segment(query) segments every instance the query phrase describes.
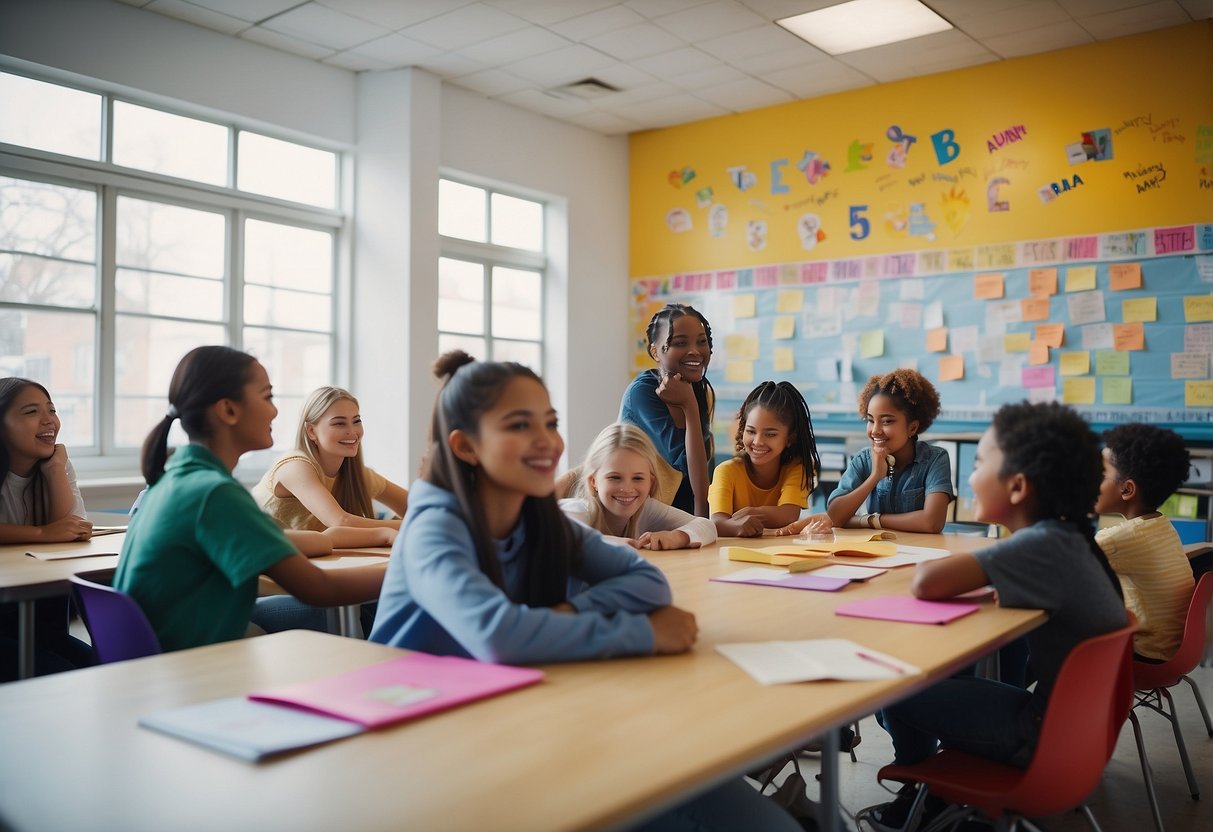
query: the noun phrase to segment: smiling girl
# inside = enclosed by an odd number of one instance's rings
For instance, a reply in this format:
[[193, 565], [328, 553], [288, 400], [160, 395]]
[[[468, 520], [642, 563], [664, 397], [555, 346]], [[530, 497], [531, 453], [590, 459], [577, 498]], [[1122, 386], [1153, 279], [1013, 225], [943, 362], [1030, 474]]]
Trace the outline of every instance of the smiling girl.
[[662, 457], [685, 477], [672, 502], [675, 507], [702, 517], [708, 516], [708, 483], [714, 456], [710, 428], [716, 398], [706, 374], [712, 351], [711, 327], [701, 313], [686, 304], [668, 304], [651, 318], [646, 331], [649, 355], [659, 365], [656, 369], [644, 371], [629, 385], [622, 399], [619, 421], [636, 424], [645, 431]]
[[638, 426], [615, 422], [601, 432], [589, 449], [574, 497], [560, 501], [561, 509], [569, 516], [607, 535], [624, 538], [626, 542], [638, 549], [660, 550], [694, 548], [713, 543], [717, 538], [716, 525], [706, 518], [699, 518], [657, 500], [659, 456], [647, 436]]
[[739, 410], [735, 447], [737, 456], [717, 468], [709, 492], [709, 501], [718, 534], [734, 536], [760, 536], [765, 528], [778, 528], [793, 523], [808, 503], [808, 498], [816, 484], [820, 466], [809, 409], [802, 395], [790, 382], [762, 382], [749, 394]]

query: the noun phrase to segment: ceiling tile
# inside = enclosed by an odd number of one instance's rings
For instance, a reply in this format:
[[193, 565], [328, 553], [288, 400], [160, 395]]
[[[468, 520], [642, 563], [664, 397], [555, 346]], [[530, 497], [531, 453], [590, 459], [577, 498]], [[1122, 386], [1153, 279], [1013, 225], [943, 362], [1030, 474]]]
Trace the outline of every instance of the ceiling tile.
[[595, 71], [594, 77], [622, 90], [628, 90], [660, 83], [658, 79], [652, 75], [642, 71], [627, 63], [617, 62], [607, 67], [601, 68]]
[[426, 60], [437, 57], [442, 54], [442, 50], [398, 34], [392, 34], [360, 45], [349, 51], [387, 64], [392, 67], [400, 67], [417, 65]]
[[333, 54], [335, 50], [312, 43], [294, 38], [257, 26], [243, 31], [238, 37], [283, 51], [315, 60], [319, 60]]
[[635, 10], [640, 14], [648, 18], [653, 18], [680, 11], [709, 2], [711, 0], [627, 0], [624, 5]]
[[274, 17], [263, 24], [266, 29], [338, 50], [343, 50], [388, 34], [389, 30], [314, 3], [308, 3]]
[[[817, 10], [838, 4], [841, 0], [742, 0], [745, 6], [773, 21], [782, 18]], [[931, 1], [927, 0], [926, 5], [932, 5]], [[962, 0], [962, 2], [970, 2], [973, 0]]]
[[1072, 21], [1070, 15], [1052, 0], [1038, 0], [1038, 2], [1023, 3], [1004, 10], [953, 22], [966, 34], [977, 39], [1014, 33]]
[[635, 12], [622, 6], [612, 5], [612, 6], [567, 19], [549, 26], [553, 30], [575, 42], [582, 42], [592, 37], [641, 23], [645, 20]]
[[722, 65], [718, 59], [692, 47], [684, 47], [673, 51], [630, 62], [635, 66], [658, 77], [667, 77], [692, 71], [710, 68]]
[[572, 45], [569, 41], [550, 31], [539, 27], [528, 27], [463, 48], [460, 53], [489, 66], [497, 66], [510, 63]]
[[[919, 0], [925, 5], [953, 24], [976, 19], [1004, 12], [1026, 4], [1031, 0], [980, 0], [976, 2], [972, 0]], [[1057, 5], [1056, 0], [1050, 0], [1053, 5]], [[1135, 2], [1141, 2], [1141, 0], [1129, 0]]]
[[1189, 22], [1190, 18], [1185, 10], [1172, 0], [1161, 0], [1153, 3], [1087, 17], [1078, 17], [1078, 22], [1097, 39], [1109, 39]]
[[488, 96], [497, 96], [515, 92], [532, 87], [531, 83], [502, 70], [496, 69], [489, 69], [452, 79], [452, 83]]
[[997, 56], [971, 38], [956, 30], [951, 30], [908, 40], [839, 55], [837, 59], [882, 82], [898, 80], [920, 74], [927, 74], [997, 60]]
[[[626, 111], [617, 114], [641, 124], [647, 128], [666, 126], [697, 120], [730, 114], [729, 110], [684, 93], [675, 96], [648, 101], [629, 106]], [[613, 112], [609, 106], [604, 105], [602, 109]]]
[[386, 70], [396, 68], [390, 63], [350, 51], [335, 54], [322, 60], [322, 63], [338, 67], [356, 72], [376, 70]]
[[687, 90], [695, 90], [741, 80], [748, 77], [736, 68], [725, 65], [718, 66], [677, 75], [666, 79], [680, 88]]
[[760, 55], [792, 50], [802, 47], [813, 48], [800, 39], [780, 27], [766, 25], [696, 42], [696, 47], [726, 61], [735, 63], [739, 60]]
[[1203, 19], [1213, 17], [1213, 0], [1179, 0], [1180, 4], [1189, 14], [1195, 20]]
[[117, 1], [130, 6], [137, 7], [142, 7], [148, 4], [152, 0], [119, 0]]
[[615, 60], [582, 44], [568, 47], [504, 66], [510, 72], [535, 82], [544, 87], [556, 86], [590, 76], [613, 65]]
[[535, 89], [529, 89], [500, 96], [496, 99], [546, 115], [560, 118], [579, 113], [584, 113], [591, 109], [591, 105], [586, 101], [580, 99], [559, 97]]
[[833, 60], [828, 62], [777, 71], [764, 75], [764, 80], [783, 89], [801, 98], [810, 98], [860, 87], [869, 86], [874, 83], [872, 79], [860, 71]]
[[828, 62], [833, 60], [829, 55], [807, 44], [802, 44], [796, 48], [760, 54], [742, 59], [734, 59], [729, 63], [745, 72], [760, 76], [768, 72], [809, 64]]
[[586, 44], [620, 60], [630, 61], [670, 51], [686, 45], [683, 41], [663, 29], [649, 23], [642, 23], [632, 26], [601, 34], [587, 40]]
[[447, 50], [455, 50], [511, 32], [524, 28], [528, 25], [525, 20], [483, 3], [474, 3], [403, 29], [402, 34]]
[[640, 125], [635, 122], [611, 113], [599, 110], [592, 110], [586, 113], [569, 116], [566, 120], [574, 124], [607, 136], [625, 134], [639, 129]]
[[996, 54], [1006, 58], [1018, 57], [1080, 45], [1093, 42], [1094, 38], [1084, 29], [1075, 22], [1070, 21], [1051, 26], [999, 36], [985, 38], [982, 43]]
[[300, 5], [299, 0], [191, 0], [194, 4], [216, 12], [240, 19], [255, 22], [260, 22]]
[[1140, 6], [1144, 4], [1143, 0], [1056, 0], [1059, 4], [1076, 19], [1082, 17], [1121, 10], [1136, 6]]
[[463, 76], [486, 69], [487, 67], [456, 52], [448, 52], [432, 58], [428, 58], [417, 65], [443, 78], [447, 78]]
[[408, 0], [404, 3], [399, 0], [317, 0], [320, 4], [391, 30], [395, 30], [419, 23], [448, 12], [460, 6], [470, 4], [474, 0]]
[[155, 0], [147, 8], [152, 11], [230, 35], [236, 34], [252, 25], [247, 21], [207, 9], [182, 0]]
[[655, 18], [654, 22], [686, 41], [692, 43], [763, 25], [770, 25], [769, 21], [733, 0], [715, 0], [709, 3]]
[[611, 106], [615, 111], [620, 111], [622, 107], [639, 102], [680, 94], [680, 89], [664, 81], [657, 81], [650, 84], [624, 89], [617, 93], [613, 93], [595, 101], [595, 107]]
[[618, 0], [561, 0], [557, 3], [550, 0], [486, 0], [489, 4], [541, 26], [549, 26], [554, 23], [583, 15], [597, 10], [618, 4]]
[[745, 78], [740, 80], [697, 90], [696, 95], [707, 101], [735, 111], [740, 112], [790, 101], [793, 97], [786, 91], [752, 78]]

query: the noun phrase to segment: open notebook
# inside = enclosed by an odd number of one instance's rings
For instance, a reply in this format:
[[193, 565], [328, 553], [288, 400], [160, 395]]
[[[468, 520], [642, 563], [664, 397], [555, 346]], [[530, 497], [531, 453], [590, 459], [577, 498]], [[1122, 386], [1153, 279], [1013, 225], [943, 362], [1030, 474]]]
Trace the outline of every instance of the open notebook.
[[139, 719], [140, 725], [251, 761], [255, 761], [414, 718], [540, 682], [544, 675], [537, 670], [484, 663], [456, 657], [410, 653], [399, 658], [325, 678], [252, 693], [248, 696], [200, 703], [158, 712]]

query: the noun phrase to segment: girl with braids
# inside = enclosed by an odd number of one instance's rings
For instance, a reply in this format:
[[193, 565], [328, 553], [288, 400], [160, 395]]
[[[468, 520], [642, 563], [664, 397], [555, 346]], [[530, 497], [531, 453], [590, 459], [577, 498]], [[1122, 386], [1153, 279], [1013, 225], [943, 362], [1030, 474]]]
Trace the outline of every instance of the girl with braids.
[[684, 477], [672, 503], [676, 508], [702, 517], [708, 517], [708, 485], [713, 459], [713, 448], [710, 427], [714, 411], [715, 396], [706, 374], [712, 351], [711, 327], [701, 313], [686, 304], [669, 304], [653, 316], [647, 327], [648, 352], [659, 367], [641, 373], [628, 387], [622, 399], [619, 421], [636, 424], [646, 432], [663, 458]]
[[809, 495], [816, 486], [820, 465], [809, 409], [803, 397], [790, 382], [762, 382], [747, 396], [739, 411], [735, 442], [736, 456], [716, 469], [709, 493], [710, 508], [719, 534], [725, 536], [758, 536], [767, 528], [779, 528], [791, 524], [807, 506]]
[[[899, 369], [881, 376], [871, 376], [858, 397], [859, 414], [865, 421], [871, 446], [852, 456], [838, 485], [827, 500], [827, 511], [832, 525], [931, 533], [939, 533], [945, 524], [947, 509], [954, 496], [949, 458], [944, 450], [919, 441], [920, 434], [928, 429], [940, 411], [940, 399], [933, 385], [916, 370]], [[797, 533], [816, 518], [809, 518], [782, 529], [780, 533]]]
[[[1075, 411], [1057, 404], [1023, 403], [1000, 407], [980, 441], [969, 482], [974, 492], [976, 515], [981, 522], [1002, 524], [1012, 531], [1011, 537], [981, 550], [920, 564], [911, 587], [916, 597], [943, 600], [992, 583], [1002, 606], [1045, 610], [1048, 621], [1027, 635], [1038, 681], [1034, 692], [994, 680], [955, 676], [883, 710], [883, 723], [891, 735], [897, 764], [914, 764], [930, 756], [940, 746], [961, 750], [1024, 768], [1032, 757], [1050, 692], [1063, 661], [1078, 642], [1125, 626], [1127, 619], [1118, 581], [1096, 541], [1091, 515], [1104, 474], [1098, 438]], [[901, 828], [912, 804], [914, 787], [909, 787], [895, 801], [865, 811], [877, 829]]]
[[[244, 452], [272, 447], [271, 424], [277, 413], [266, 369], [251, 356], [228, 347], [208, 346], [192, 349], [178, 364], [170, 384], [167, 414], [143, 442], [142, 469], [149, 488], [128, 530], [113, 585], [134, 598], [143, 609], [166, 651], [235, 639], [244, 635], [257, 593], [258, 575], [265, 574], [304, 603], [320, 606], [355, 604], [375, 598], [383, 581], [384, 565], [325, 571], [309, 562], [231, 473]], [[167, 436], [178, 417], [191, 442], [167, 456]]]

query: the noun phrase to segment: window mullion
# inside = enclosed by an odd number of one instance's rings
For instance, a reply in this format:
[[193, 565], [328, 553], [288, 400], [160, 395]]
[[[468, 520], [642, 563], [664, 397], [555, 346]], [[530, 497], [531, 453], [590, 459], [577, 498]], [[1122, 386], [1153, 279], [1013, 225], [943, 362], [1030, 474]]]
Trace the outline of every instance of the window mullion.
[[226, 307], [228, 314], [227, 324], [229, 344], [239, 349], [243, 349], [244, 291], [244, 212], [238, 209], [228, 212], [228, 231], [226, 235], [228, 250], [226, 258], [228, 275], [225, 284], [228, 295]]
[[116, 311], [116, 188], [101, 185], [99, 192], [101, 202], [100, 219], [100, 300], [98, 312], [98, 351], [96, 409], [99, 418], [98, 433], [99, 447], [102, 455], [109, 455], [115, 451], [116, 393]]

